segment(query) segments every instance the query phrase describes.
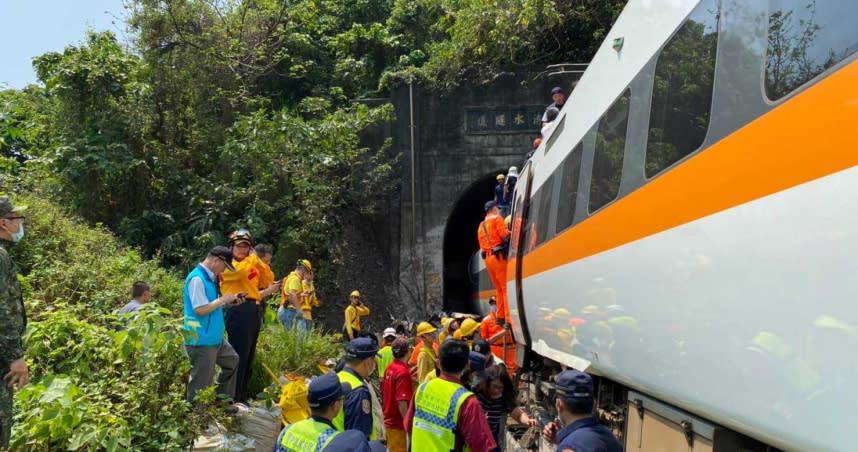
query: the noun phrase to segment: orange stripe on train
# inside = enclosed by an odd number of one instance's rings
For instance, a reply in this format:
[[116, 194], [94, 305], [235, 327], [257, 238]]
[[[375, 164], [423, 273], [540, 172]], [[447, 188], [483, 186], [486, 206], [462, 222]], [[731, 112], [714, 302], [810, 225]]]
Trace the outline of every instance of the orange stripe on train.
[[[848, 168], [858, 165], [858, 137], [855, 130], [858, 117], [858, 96], [852, 94], [858, 84], [858, 62], [853, 62], [757, 119], [572, 228], [566, 231], [524, 256], [523, 276], [528, 277], [623, 245], [657, 233]], [[515, 275], [509, 272], [511, 282]]]

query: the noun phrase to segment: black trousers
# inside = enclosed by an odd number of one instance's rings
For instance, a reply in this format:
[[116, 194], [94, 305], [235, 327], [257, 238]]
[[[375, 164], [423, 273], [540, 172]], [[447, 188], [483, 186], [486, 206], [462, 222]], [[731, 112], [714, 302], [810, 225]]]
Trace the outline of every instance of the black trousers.
[[255, 301], [248, 299], [245, 303], [226, 309], [225, 324], [229, 342], [239, 357], [239, 363], [236, 370], [235, 383], [235, 402], [247, 402], [250, 396], [249, 387], [252, 363], [255, 358], [255, 351], [262, 324], [264, 313], [264, 306], [257, 305]]

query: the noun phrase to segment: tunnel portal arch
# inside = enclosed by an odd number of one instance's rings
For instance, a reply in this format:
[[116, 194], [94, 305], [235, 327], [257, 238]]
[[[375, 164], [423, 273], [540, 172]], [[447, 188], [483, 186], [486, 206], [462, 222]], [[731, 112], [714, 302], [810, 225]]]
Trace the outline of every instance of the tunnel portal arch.
[[443, 307], [445, 312], [480, 313], [472, 301], [472, 282], [469, 273], [470, 259], [479, 248], [477, 237], [477, 229], [484, 216], [483, 208], [486, 202], [494, 198], [494, 188], [497, 184], [496, 178], [497, 174], [506, 174], [506, 169], [498, 169], [479, 178], [464, 190], [451, 210], [444, 230], [443, 247]]

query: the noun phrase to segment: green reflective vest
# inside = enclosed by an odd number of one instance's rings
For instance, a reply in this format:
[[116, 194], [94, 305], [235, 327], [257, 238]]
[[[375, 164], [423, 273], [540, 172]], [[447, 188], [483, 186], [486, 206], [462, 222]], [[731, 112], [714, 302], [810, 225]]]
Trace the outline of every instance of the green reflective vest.
[[384, 379], [384, 374], [387, 368], [392, 362], [394, 358], [391, 346], [385, 346], [378, 351], [377, 358], [377, 365], [380, 379]]
[[[353, 391], [364, 385], [364, 381], [351, 373], [345, 370], [343, 370], [337, 374], [341, 383], [348, 383], [351, 387], [352, 392]], [[339, 412], [332, 422], [339, 431], [345, 431], [344, 403]], [[373, 420], [373, 423], [369, 440], [372, 441], [377, 439], [377, 433]], [[370, 407], [370, 413], [366, 415], [372, 417], [372, 411]]]
[[310, 418], [300, 421], [285, 428], [278, 443], [277, 452], [315, 452], [323, 450], [340, 432], [333, 428], [329, 425]]
[[[420, 444], [420, 451], [445, 452], [453, 450], [455, 446], [459, 413], [462, 405], [473, 394], [461, 385], [440, 378], [436, 378], [420, 385], [415, 396], [415, 412], [412, 424], [412, 435], [411, 444]], [[470, 451], [470, 448], [465, 445], [464, 451]]]

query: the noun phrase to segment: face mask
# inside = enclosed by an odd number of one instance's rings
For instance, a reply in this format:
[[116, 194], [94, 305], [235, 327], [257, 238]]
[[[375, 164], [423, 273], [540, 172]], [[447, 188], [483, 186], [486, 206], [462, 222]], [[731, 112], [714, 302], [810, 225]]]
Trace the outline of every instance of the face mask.
[[23, 239], [24, 235], [24, 225], [20, 223], [19, 227], [19, 231], [15, 233], [11, 233], [13, 243], [17, 243], [21, 241]]
[[490, 311], [493, 313], [495, 313], [497, 310], [497, 306], [495, 305], [491, 305], [490, 307]]

